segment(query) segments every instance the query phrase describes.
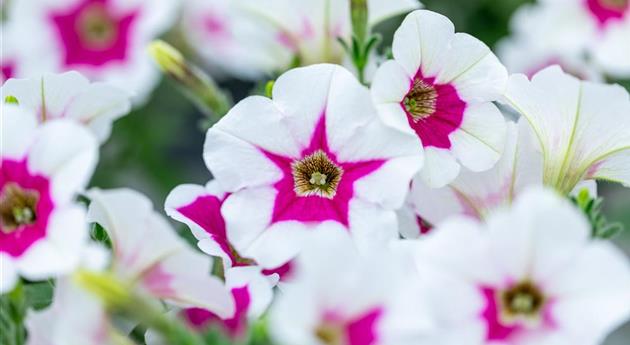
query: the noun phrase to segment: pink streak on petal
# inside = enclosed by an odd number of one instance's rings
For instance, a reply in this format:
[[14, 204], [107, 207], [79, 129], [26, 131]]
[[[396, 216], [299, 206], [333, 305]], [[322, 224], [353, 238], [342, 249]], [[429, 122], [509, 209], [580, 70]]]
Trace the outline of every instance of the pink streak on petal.
[[220, 247], [227, 255], [232, 256], [227, 238], [225, 221], [221, 213], [221, 208], [224, 200], [212, 195], [206, 195], [198, 197], [191, 203], [177, 209], [177, 211], [201, 227]]
[[481, 315], [487, 326], [486, 340], [491, 341], [507, 340], [521, 329], [518, 325], [511, 326], [507, 325], [503, 325], [499, 319], [500, 310], [495, 295], [497, 290], [486, 287], [482, 287], [481, 291], [486, 301], [486, 306]]
[[247, 328], [247, 315], [251, 302], [251, 298], [247, 285], [239, 288], [233, 288], [231, 292], [234, 298], [236, 310], [234, 316], [228, 319], [222, 320], [215, 314], [208, 310], [197, 308], [189, 308], [182, 311], [183, 316], [190, 326], [198, 330], [202, 331], [213, 325], [220, 325], [225, 332], [233, 339], [239, 338], [243, 336]]
[[449, 135], [460, 128], [466, 108], [466, 104], [460, 97], [455, 87], [450, 84], [435, 84], [435, 77], [429, 78], [424, 77], [421, 70], [419, 70], [413, 80], [410, 80], [410, 91], [412, 90], [415, 80], [421, 79], [427, 84], [432, 86], [436, 89], [437, 93], [436, 109], [434, 114], [425, 119], [414, 122], [413, 117], [407, 112], [403, 99], [400, 104], [402, 108], [407, 114], [408, 123], [421, 140], [424, 147], [434, 147], [448, 149], [452, 148]]
[[[85, 0], [75, 7], [64, 12], [55, 12], [49, 14], [49, 19], [56, 30], [61, 44], [64, 50], [64, 66], [69, 67], [80, 65], [99, 67], [112, 62], [124, 62], [128, 59], [131, 42], [131, 34], [134, 29], [134, 24], [139, 16], [139, 11], [137, 10], [121, 15], [112, 12], [111, 6], [108, 6], [110, 0]], [[90, 47], [83, 39], [78, 29], [79, 21], [84, 10], [88, 9], [94, 5], [101, 5], [116, 27], [116, 35], [109, 46], [105, 47]]]
[[379, 341], [379, 336], [377, 327], [383, 313], [382, 309], [378, 308], [369, 312], [366, 314], [348, 323], [346, 327], [346, 332], [348, 340], [348, 345], [370, 345], [375, 344]]
[[45, 176], [33, 174], [29, 171], [27, 160], [17, 161], [6, 159], [2, 159], [2, 164], [0, 168], [0, 193], [4, 191], [5, 186], [10, 183], [14, 183], [21, 189], [36, 191], [39, 195], [35, 211], [36, 218], [34, 223], [30, 225], [23, 225], [10, 232], [0, 229], [0, 252], [6, 253], [13, 257], [19, 257], [25, 253], [34, 243], [46, 237], [47, 233], [47, 228], [50, 216], [55, 208], [52, 198], [50, 188], [50, 181]]
[[277, 192], [272, 215], [272, 224], [283, 221], [318, 222], [333, 220], [349, 228], [349, 203], [354, 195], [354, 183], [358, 180], [377, 170], [384, 164], [385, 160], [375, 160], [343, 163], [338, 161], [336, 156], [328, 146], [325, 121], [325, 115], [322, 115], [316, 126], [309, 145], [302, 153], [302, 158], [319, 150], [324, 151], [328, 157], [344, 171], [335, 195], [333, 199], [316, 196], [299, 197], [295, 192], [291, 166], [293, 158], [281, 156], [261, 149], [262, 153], [282, 171], [283, 176], [274, 186]]
[[143, 275], [142, 279], [142, 283], [144, 287], [150, 291], [153, 295], [164, 298], [175, 296], [176, 292], [171, 285], [173, 281], [173, 276], [163, 268], [160, 264], [157, 264], [154, 266]]
[[418, 216], [416, 216], [416, 223], [418, 227], [419, 233], [421, 235], [425, 235], [429, 233], [433, 230], [433, 227], [427, 224], [422, 217]]
[[605, 28], [609, 22], [623, 20], [630, 12], [630, 1], [628, 1], [625, 7], [614, 8], [614, 7], [602, 3], [606, 0], [586, 0], [585, 5], [587, 8], [595, 18], [600, 28], [601, 29]]
[[7, 80], [14, 77], [15, 71], [15, 63], [12, 61], [3, 61], [0, 65], [1, 76], [0, 83], [4, 83]]

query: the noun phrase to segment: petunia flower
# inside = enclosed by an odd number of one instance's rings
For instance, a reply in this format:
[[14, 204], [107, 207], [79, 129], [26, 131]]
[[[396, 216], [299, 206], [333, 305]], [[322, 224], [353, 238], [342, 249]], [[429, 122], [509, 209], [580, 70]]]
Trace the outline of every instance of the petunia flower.
[[444, 338], [456, 330], [468, 330], [465, 335], [462, 331], [454, 343], [477, 344], [516, 344], [520, 345], [539, 344], [600, 344], [608, 333], [627, 320], [630, 315], [630, 267], [623, 253], [608, 242], [591, 239], [590, 225], [584, 216], [570, 202], [551, 191], [535, 188], [522, 194], [510, 210], [506, 210], [493, 214], [484, 225], [464, 218], [451, 220], [417, 244], [414, 252], [421, 276], [443, 288], [433, 290], [432, 298], [443, 312], [442, 326]]
[[610, 75], [619, 78], [625, 78], [630, 76], [630, 61], [626, 58], [630, 52], [630, 42], [627, 38], [630, 34], [630, 2], [626, 0], [545, 0], [533, 5], [526, 5], [523, 9], [518, 11], [513, 21], [515, 30], [523, 37], [529, 37], [532, 41], [543, 40], [551, 43], [546, 47], [554, 51], [587, 54], [594, 64]]
[[144, 196], [134, 191], [125, 189], [106, 191], [92, 189], [87, 194], [91, 201], [88, 211], [88, 220], [98, 224], [106, 230], [111, 240], [113, 250], [111, 270], [122, 282], [133, 282], [136, 287], [150, 295], [184, 307], [200, 307], [211, 310], [222, 317], [227, 317], [234, 312], [233, 300], [219, 279], [210, 275], [211, 267], [211, 259], [189, 247], [164, 218], [153, 210], [151, 202]]
[[380, 251], [378, 255], [362, 256], [357, 250], [347, 233], [327, 229], [314, 236], [305, 249], [296, 260], [296, 275], [294, 281], [282, 291], [271, 308], [269, 319], [269, 332], [274, 343], [280, 345], [334, 345], [425, 344], [417, 340], [424, 330], [429, 329], [433, 325], [430, 318], [423, 309], [409, 308], [417, 306], [414, 295], [408, 295], [405, 287], [414, 275], [404, 275], [405, 270], [392, 253], [386, 250]]
[[506, 70], [486, 45], [468, 34], [454, 32], [454, 27], [448, 18], [433, 12], [420, 10], [409, 14], [395, 34], [392, 48], [394, 59], [383, 64], [376, 73], [372, 86], [372, 95], [383, 120], [399, 129], [417, 136], [417, 151], [424, 151], [426, 161], [420, 175], [426, 183], [433, 187], [441, 187], [455, 179], [459, 173], [461, 165], [473, 171], [482, 171], [490, 169], [500, 157], [505, 135], [505, 122], [501, 113], [492, 102], [497, 100], [504, 90], [507, 80]]
[[24, 74], [17, 77], [32, 77], [47, 73], [55, 73], [71, 70], [77, 70], [93, 81], [105, 81], [110, 82], [132, 93], [136, 101], [142, 100], [147, 96], [159, 79], [159, 72], [146, 53], [146, 45], [165, 31], [177, 17], [177, 1], [171, 0], [36, 0], [32, 1], [15, 1], [11, 3], [8, 13], [11, 20], [10, 24], [21, 39], [13, 44], [18, 45], [20, 63]]
[[[257, 78], [277, 72], [283, 72], [296, 63], [302, 66], [324, 62], [341, 64], [344, 60], [344, 51], [336, 38], [349, 39], [351, 34], [350, 1], [306, 0], [297, 2], [288, 0], [273, 1], [267, 0], [258, 1], [188, 0], [185, 4], [182, 24], [187, 37], [191, 44], [210, 65], [215, 67], [219, 73], [226, 70], [231, 74], [245, 78]], [[419, 8], [420, 2], [413, 0], [368, 0], [369, 25], [374, 25], [386, 19]]]
[[49, 74], [38, 78], [26, 79], [12, 79], [6, 82], [0, 89], [0, 94], [3, 100], [9, 97], [13, 97], [21, 107], [25, 108], [37, 114], [38, 122], [42, 123], [55, 119], [64, 118], [73, 120], [88, 127], [98, 138], [101, 143], [109, 137], [113, 121], [125, 115], [130, 111], [131, 105], [127, 93], [113, 86], [101, 82], [91, 83], [78, 72], [68, 72], [60, 74]]
[[288, 71], [277, 80], [273, 89], [273, 100], [256, 96], [247, 98], [238, 104], [218, 123], [208, 131], [204, 153], [205, 162], [224, 191], [231, 192], [220, 209], [226, 224], [227, 238], [242, 257], [253, 259], [263, 267], [276, 267], [285, 263], [297, 253], [309, 234], [325, 228], [342, 229], [351, 233], [359, 246], [364, 249], [385, 243], [396, 235], [394, 210], [402, 205], [411, 179], [421, 165], [421, 151], [417, 150], [414, 137], [386, 126], [379, 119], [371, 102], [368, 90], [359, 83], [350, 72], [336, 65], [317, 65]]
[[543, 183], [567, 194], [581, 181], [587, 179], [597, 179], [618, 182], [630, 187], [630, 96], [625, 89], [617, 85], [607, 85], [581, 81], [565, 73], [558, 67], [550, 67], [536, 74], [530, 82], [524, 75], [515, 75], [511, 77], [506, 94], [507, 103], [520, 113], [528, 121], [534, 132], [542, 152], [544, 169], [543, 174]]
[[[165, 203], [166, 214], [188, 226], [198, 242], [198, 247], [205, 253], [222, 259], [224, 270], [228, 270], [233, 267], [259, 266], [255, 260], [242, 256], [231, 242], [227, 233], [226, 222], [220, 210], [230, 193], [223, 192], [217, 180], [212, 180], [204, 186], [187, 184], [176, 187], [168, 196]], [[280, 266], [262, 268], [262, 273], [268, 277], [273, 284], [280, 280], [286, 280], [291, 273], [292, 267], [291, 261]]]
[[[0, 294], [12, 290], [20, 276], [29, 280], [43, 280], [71, 272], [78, 264], [88, 237], [88, 230], [85, 220], [85, 210], [74, 201], [75, 195], [84, 188], [92, 174], [97, 161], [97, 141], [89, 131], [69, 121], [63, 120], [52, 121], [38, 127], [34, 113], [3, 103], [1, 112], [2, 144], [0, 176]], [[60, 140], [60, 138], [72, 138], [72, 140]]]

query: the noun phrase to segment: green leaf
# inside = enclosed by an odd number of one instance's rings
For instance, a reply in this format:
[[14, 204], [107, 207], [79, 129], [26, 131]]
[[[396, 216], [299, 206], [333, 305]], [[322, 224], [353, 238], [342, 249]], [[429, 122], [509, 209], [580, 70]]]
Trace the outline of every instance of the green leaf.
[[24, 321], [26, 314], [27, 305], [23, 287], [20, 283], [12, 292], [0, 296], [0, 344], [5, 345], [22, 345], [25, 343], [26, 335], [26, 331], [24, 327]]
[[603, 212], [603, 198], [594, 198], [590, 196], [588, 190], [584, 189], [571, 199], [576, 206], [585, 214], [591, 225], [592, 231], [592, 235], [594, 238], [609, 239], [624, 231], [624, 227], [622, 223], [614, 222], [609, 222]]

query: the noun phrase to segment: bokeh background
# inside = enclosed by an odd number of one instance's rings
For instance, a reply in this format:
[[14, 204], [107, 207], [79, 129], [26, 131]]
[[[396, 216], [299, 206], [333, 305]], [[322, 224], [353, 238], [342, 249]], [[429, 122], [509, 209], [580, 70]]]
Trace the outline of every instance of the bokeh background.
[[[157, 205], [162, 205], [168, 192], [177, 185], [183, 183], [205, 183], [211, 177], [202, 160], [202, 153], [207, 120], [179, 91], [174, 83], [163, 79], [148, 103], [115, 123], [112, 137], [103, 148], [99, 167], [91, 185], [107, 188], [130, 186], [149, 195]], [[424, 5], [429, 9], [446, 15], [455, 23], [457, 30], [470, 33], [493, 47], [499, 39], [509, 34], [509, 20], [513, 12], [521, 5], [531, 1], [517, 0], [423, 0]], [[617, 185], [600, 184], [600, 193], [606, 197], [605, 209], [610, 220], [622, 222], [630, 230], [630, 190]], [[229, 79], [219, 80], [220, 86], [231, 93], [234, 99], [238, 100], [260, 89], [260, 85]], [[630, 345], [630, 322], [610, 336], [605, 345]], [[377, 31], [381, 32], [386, 42], [403, 18], [395, 18], [377, 27]], [[189, 52], [176, 29], [168, 34], [166, 39], [185, 52]], [[614, 239], [630, 256], [630, 231], [626, 231]], [[620, 83], [630, 90], [630, 81], [610, 81]], [[193, 61], [194, 56], [187, 54]]]

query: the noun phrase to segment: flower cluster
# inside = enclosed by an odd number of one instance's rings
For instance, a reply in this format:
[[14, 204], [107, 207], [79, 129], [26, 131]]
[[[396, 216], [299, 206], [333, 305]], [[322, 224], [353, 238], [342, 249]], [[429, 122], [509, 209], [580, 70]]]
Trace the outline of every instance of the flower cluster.
[[[563, 70], [565, 59], [530, 75], [512, 74], [486, 44], [467, 33], [457, 33], [450, 19], [408, 0], [284, 1], [184, 1], [182, 33], [211, 66], [248, 80], [281, 72], [266, 88], [266, 95], [248, 96], [221, 113], [230, 100], [205, 73], [164, 42], [150, 47], [159, 66], [220, 119], [207, 129], [202, 157], [212, 177], [205, 185], [181, 184], [164, 198], [164, 217], [147, 196], [131, 189], [100, 189], [89, 183], [98, 163], [99, 147], [109, 139], [114, 121], [128, 114], [155, 76], [141, 51], [172, 20], [175, 1], [60, 0], [12, 1], [6, 26], [9, 40], [30, 31], [43, 34], [1, 57], [13, 59], [5, 77], [37, 73], [29, 78], [10, 78], [2, 84], [0, 194], [0, 301], [4, 340], [9, 344], [48, 345], [148, 344], [153, 345], [253, 344], [262, 345], [471, 345], [598, 344], [630, 318], [630, 261], [598, 230], [607, 225], [598, 213], [597, 179], [630, 187], [630, 94], [621, 86], [581, 80]], [[593, 49], [593, 58], [610, 72], [623, 74], [625, 61], [615, 60], [616, 38], [630, 20], [628, 1], [585, 1], [573, 9], [569, 0], [548, 0], [517, 15], [519, 22], [552, 15], [560, 5], [582, 14], [573, 17], [594, 22], [575, 26], [582, 31], [578, 49]], [[391, 55], [379, 56], [371, 27], [383, 19], [410, 11], [394, 34]], [[54, 287], [51, 303], [36, 307], [23, 292], [45, 282]], [[606, 37], [593, 47], [584, 41], [590, 29]]]

